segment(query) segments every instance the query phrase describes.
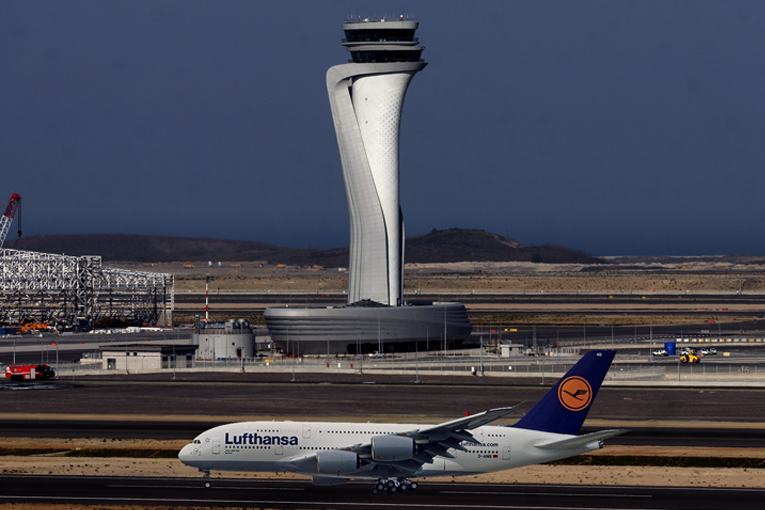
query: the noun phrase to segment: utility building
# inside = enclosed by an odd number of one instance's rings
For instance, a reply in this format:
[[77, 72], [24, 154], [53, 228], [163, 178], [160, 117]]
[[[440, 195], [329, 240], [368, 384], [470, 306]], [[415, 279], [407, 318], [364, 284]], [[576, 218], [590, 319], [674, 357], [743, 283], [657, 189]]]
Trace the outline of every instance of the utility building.
[[195, 332], [192, 336], [192, 344], [198, 346], [197, 359], [202, 360], [224, 360], [253, 358], [255, 353], [255, 336], [249, 323], [244, 319], [239, 319], [224, 322], [198, 323]]
[[141, 343], [120, 345], [112, 344], [101, 346], [103, 365], [103, 369], [135, 373], [164, 369], [181, 368], [192, 368], [194, 364], [194, 354], [197, 348], [193, 345], [181, 345]]

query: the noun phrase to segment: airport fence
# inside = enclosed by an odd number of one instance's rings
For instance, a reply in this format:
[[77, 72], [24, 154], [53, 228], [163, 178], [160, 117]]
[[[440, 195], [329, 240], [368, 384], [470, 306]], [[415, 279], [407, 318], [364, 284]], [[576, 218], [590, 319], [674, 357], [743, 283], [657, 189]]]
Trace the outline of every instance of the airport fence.
[[[479, 356], [467, 351], [459, 355], [455, 354], [429, 353], [424, 356], [417, 356], [413, 353], [385, 358], [353, 357], [349, 356], [264, 358], [241, 360], [196, 361], [193, 368], [167, 367], [153, 372], [223, 371], [253, 373], [365, 373], [431, 376], [477, 376], [534, 378], [546, 382], [561, 378], [578, 360], [578, 356], [561, 354], [557, 356], [501, 358], [489, 355]], [[765, 363], [747, 363], [718, 361], [695, 364], [645, 362], [645, 356], [620, 356], [618, 362], [612, 365], [606, 377], [606, 384], [646, 385], [657, 384], [682, 385], [746, 385], [765, 386]], [[84, 375], [103, 375], [124, 373], [124, 371], [103, 368], [97, 363], [68, 363], [57, 366], [57, 374], [62, 378]], [[151, 372], [130, 370], [134, 374]]]

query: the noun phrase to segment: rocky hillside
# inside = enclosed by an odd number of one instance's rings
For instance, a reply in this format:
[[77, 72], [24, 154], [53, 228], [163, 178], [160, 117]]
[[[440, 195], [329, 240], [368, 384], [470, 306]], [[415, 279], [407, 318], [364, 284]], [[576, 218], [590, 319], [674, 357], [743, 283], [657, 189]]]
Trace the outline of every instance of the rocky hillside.
[[[65, 235], [25, 237], [15, 248], [25, 250], [74, 255], [101, 255], [105, 261], [155, 262], [188, 261], [261, 261], [274, 264], [279, 263], [293, 265], [320, 265], [326, 267], [346, 267], [348, 263], [348, 248], [320, 250], [285, 248], [259, 242], [196, 238], [111, 234], [92, 234], [88, 235]], [[600, 259], [572, 249], [550, 245], [538, 246], [525, 246], [517, 241], [484, 231], [453, 228], [445, 230], [434, 230], [426, 235], [406, 239], [406, 262], [517, 261], [530, 261], [546, 263], [599, 263]]]

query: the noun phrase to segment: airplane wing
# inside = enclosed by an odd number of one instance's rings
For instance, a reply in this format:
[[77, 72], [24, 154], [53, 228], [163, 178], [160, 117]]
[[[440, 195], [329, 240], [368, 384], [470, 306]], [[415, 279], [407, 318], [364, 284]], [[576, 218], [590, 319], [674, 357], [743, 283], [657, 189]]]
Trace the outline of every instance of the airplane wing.
[[[447, 449], [467, 450], [460, 442], [479, 443], [469, 431], [497, 420], [513, 412], [515, 407], [495, 409], [436, 425], [399, 433], [391, 437], [411, 438], [415, 451], [411, 459], [385, 461], [372, 458], [372, 442], [360, 443], [340, 449], [356, 453], [361, 461], [360, 469], [352, 475], [357, 476], [366, 472], [377, 472], [378, 467], [384, 469], [388, 476], [411, 476], [426, 463], [432, 463], [436, 456], [455, 458]], [[309, 454], [302, 457], [286, 461], [282, 464], [284, 471], [316, 471], [318, 459], [317, 454]]]
[[434, 458], [438, 456], [449, 458], [455, 458], [448, 450], [452, 448], [463, 451], [468, 450], [460, 443], [464, 442], [480, 444], [469, 431], [497, 420], [515, 411], [514, 407], [495, 409], [436, 425], [399, 433], [398, 436], [411, 438], [416, 446], [416, 452], [412, 459], [401, 461], [382, 462], [372, 459], [372, 443], [362, 443], [351, 446], [346, 449], [357, 453], [361, 459], [374, 464], [384, 464], [408, 475], [417, 471], [424, 463], [432, 463]]

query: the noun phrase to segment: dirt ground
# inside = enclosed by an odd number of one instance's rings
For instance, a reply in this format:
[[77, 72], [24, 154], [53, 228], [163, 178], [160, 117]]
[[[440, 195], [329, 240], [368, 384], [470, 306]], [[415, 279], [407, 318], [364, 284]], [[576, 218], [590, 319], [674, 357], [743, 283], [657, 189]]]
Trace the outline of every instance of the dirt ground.
[[[765, 265], [702, 261], [678, 258], [676, 263], [633, 264], [628, 266], [565, 264], [535, 264], [528, 262], [472, 262], [425, 264], [406, 264], [403, 290], [408, 300], [437, 296], [441, 299], [464, 301], [473, 322], [491, 324], [506, 321], [508, 316], [518, 312], [511, 322], [522, 324], [544, 323], [565, 325], [581, 321], [581, 308], [589, 310], [588, 322], [611, 323], [614, 315], [598, 315], [599, 311], [621, 311], [626, 314], [618, 320], [621, 325], [661, 324], [672, 325], [698, 323], [698, 305], [693, 302], [692, 295], [720, 295], [720, 306], [710, 306], [709, 320], [722, 320], [714, 309], [725, 309], [724, 319], [729, 322], [746, 320], [753, 311], [761, 311], [761, 304], [746, 304], [725, 300], [730, 295], [765, 293]], [[347, 270], [265, 266], [244, 262], [225, 262], [208, 267], [206, 263], [194, 263], [194, 268], [185, 268], [183, 262], [154, 265], [150, 270], [174, 273], [176, 296], [204, 293], [205, 277], [209, 274], [210, 310], [234, 311], [254, 323], [259, 323], [263, 315], [247, 313], [253, 309], [253, 304], [230, 299], [238, 293], [263, 293], [273, 298], [270, 302], [259, 301], [256, 309], [279, 305], [307, 295], [325, 295], [342, 300], [348, 287]], [[559, 314], [538, 316], [528, 313], [540, 307], [540, 303], [524, 305], [521, 301], [496, 305], [491, 296], [503, 294], [507, 296], [542, 296], [560, 294], [608, 297], [628, 296], [647, 297], [645, 303], [620, 305], [610, 300], [577, 304], [554, 303]], [[180, 300], [176, 304], [176, 319], [190, 322], [199, 304]], [[683, 297], [678, 303], [652, 303], [650, 297], [656, 294]], [[122, 265], [129, 269], [147, 269], [140, 265]], [[658, 315], [661, 310], [672, 313]], [[683, 310], [694, 313], [680, 315]], [[486, 313], [496, 311], [496, 317]]]
[[[427, 264], [405, 264], [405, 290], [415, 293], [491, 291], [536, 294], [550, 292], [588, 292], [612, 293], [669, 292], [692, 293], [765, 291], [765, 266], [681, 260], [671, 264], [636, 264], [628, 267], [599, 265], [563, 264], [535, 264], [527, 262], [470, 262]], [[176, 293], [205, 290], [205, 276], [210, 274], [209, 293], [243, 290], [253, 291], [275, 289], [286, 291], [342, 292], [347, 289], [348, 272], [335, 269], [317, 269], [267, 266], [261, 267], [253, 263], [225, 262], [219, 267], [196, 263], [194, 268], [185, 268], [183, 261], [146, 267], [139, 264], [121, 264], [120, 267], [174, 273]]]
[[[538, 465], [491, 474], [463, 477], [459, 480], [480, 483], [504, 483], [533, 484], [543, 482], [551, 484], [618, 485], [623, 484], [650, 486], [685, 486], [765, 488], [765, 477], [760, 469], [646, 467], [618, 466], [556, 466]], [[0, 457], [0, 474], [20, 474], [94, 476], [202, 477], [197, 471], [174, 459], [150, 459], [63, 457], [54, 454], [23, 457]], [[180, 449], [186, 441], [73, 439], [37, 438], [0, 438], [0, 448], [59, 448], [63, 451], [79, 448], [143, 448]], [[677, 449], [662, 447], [628, 446], [607, 446], [591, 455], [624, 455], [718, 457], [742, 457], [765, 458], [765, 448], [726, 448], [698, 447]], [[232, 473], [212, 472], [212, 478], [274, 478], [272, 474]], [[305, 476], [288, 474], [278, 476], [300, 479], [309, 479]], [[55, 510], [76, 507], [62, 506]]]

